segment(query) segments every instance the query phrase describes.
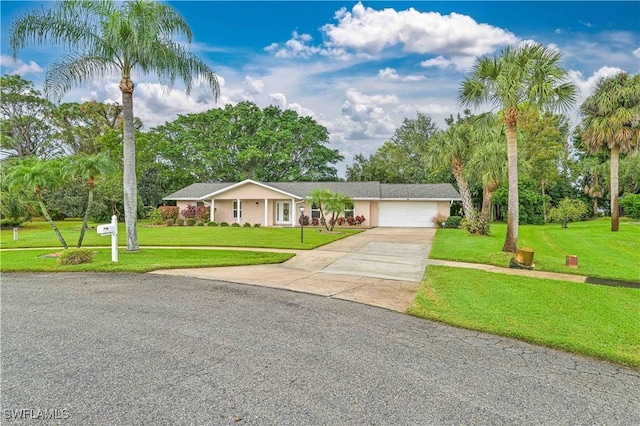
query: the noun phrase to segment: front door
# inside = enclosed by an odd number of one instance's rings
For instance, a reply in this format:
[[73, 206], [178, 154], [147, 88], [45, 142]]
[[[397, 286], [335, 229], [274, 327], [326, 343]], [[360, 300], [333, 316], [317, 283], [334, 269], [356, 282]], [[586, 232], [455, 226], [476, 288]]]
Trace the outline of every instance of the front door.
[[287, 201], [280, 201], [276, 203], [276, 224], [291, 224], [291, 202]]

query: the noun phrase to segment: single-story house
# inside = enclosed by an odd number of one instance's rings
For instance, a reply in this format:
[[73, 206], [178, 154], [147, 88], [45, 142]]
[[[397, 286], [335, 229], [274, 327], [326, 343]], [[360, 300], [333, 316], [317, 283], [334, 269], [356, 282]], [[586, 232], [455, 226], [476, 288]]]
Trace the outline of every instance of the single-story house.
[[311, 218], [321, 217], [317, 206], [309, 204], [308, 197], [314, 189], [327, 189], [333, 192], [338, 192], [353, 198], [354, 207], [344, 212], [344, 216], [365, 216], [364, 227], [434, 227], [433, 217], [439, 215], [449, 216], [451, 202], [460, 200], [460, 196], [451, 184], [385, 184], [378, 182], [262, 182], [251, 180], [245, 180], [241, 182], [229, 183], [195, 183], [167, 196], [164, 200], [176, 202], [181, 211], [189, 205], [210, 206], [210, 220], [218, 222], [259, 224], [263, 226], [298, 226], [300, 207], [305, 207], [305, 214]]

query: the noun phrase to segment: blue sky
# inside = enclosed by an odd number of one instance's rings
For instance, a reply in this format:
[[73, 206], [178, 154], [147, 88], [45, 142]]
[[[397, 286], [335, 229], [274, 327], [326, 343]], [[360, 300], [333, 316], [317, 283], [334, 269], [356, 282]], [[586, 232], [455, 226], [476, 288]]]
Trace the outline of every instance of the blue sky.
[[[185, 16], [195, 33], [192, 49], [216, 71], [222, 84], [220, 100], [216, 104], [205, 88], [196, 88], [188, 98], [179, 85], [167, 92], [150, 76], [135, 76], [134, 110], [148, 128], [175, 119], [177, 115], [200, 111], [248, 100], [263, 106], [275, 104], [313, 117], [331, 132], [330, 146], [339, 150], [346, 158], [339, 168], [341, 175], [356, 153], [373, 153], [407, 117], [415, 117], [417, 111], [431, 115], [439, 126], [444, 126], [444, 117], [462, 111], [455, 98], [459, 84], [478, 55], [499, 53], [505, 46], [530, 40], [553, 46], [563, 54], [563, 64], [581, 90], [581, 101], [592, 92], [597, 80], [623, 70], [634, 74], [640, 72], [640, 2], [554, 1], [536, 2], [432, 1], [396, 2], [389, 1], [351, 2], [336, 1], [314, 2], [299, 1], [259, 2], [172, 1], [168, 3]], [[41, 88], [46, 65], [61, 53], [48, 47], [30, 47], [20, 52], [16, 63], [11, 59], [7, 41], [8, 24], [16, 14], [48, 3], [15, 1], [0, 2], [2, 26], [2, 73], [19, 73]], [[118, 77], [110, 76], [70, 91], [62, 101], [119, 101]]]

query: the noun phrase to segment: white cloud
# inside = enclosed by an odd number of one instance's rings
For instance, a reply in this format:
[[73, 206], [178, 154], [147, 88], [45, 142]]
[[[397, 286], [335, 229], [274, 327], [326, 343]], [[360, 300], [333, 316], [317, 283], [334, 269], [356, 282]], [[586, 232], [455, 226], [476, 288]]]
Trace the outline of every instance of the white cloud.
[[287, 104], [287, 100], [285, 95], [282, 93], [273, 93], [269, 95], [269, 98], [274, 101], [276, 105], [280, 106], [281, 108], [285, 108]]
[[636, 57], [640, 58], [640, 48], [636, 49], [633, 52], [633, 53]]
[[400, 12], [391, 8], [376, 10], [357, 3], [350, 12], [344, 8], [335, 13], [336, 24], [326, 24], [322, 29], [329, 45], [376, 54], [389, 47], [401, 46], [405, 53], [439, 53], [463, 56], [476, 56], [493, 51], [497, 46], [515, 43], [518, 39], [512, 33], [490, 25], [479, 23], [469, 16], [456, 13], [445, 15], [435, 12], [419, 12], [412, 8]]
[[414, 75], [400, 76], [394, 68], [387, 67], [378, 71], [378, 77], [384, 80], [398, 81], [407, 82], [420, 81], [426, 79], [426, 77], [422, 75]]
[[353, 104], [357, 105], [362, 104], [375, 104], [379, 105], [390, 104], [396, 104], [400, 101], [396, 95], [375, 95], [371, 96], [363, 94], [358, 91], [354, 89], [348, 89], [346, 93], [347, 100]]
[[308, 58], [315, 54], [320, 53], [321, 49], [318, 47], [310, 46], [306, 43], [312, 42], [312, 37], [308, 34], [299, 34], [296, 30], [292, 34], [292, 38], [289, 40], [282, 46], [277, 43], [273, 43], [265, 48], [266, 51], [275, 52], [275, 56], [279, 58], [292, 58], [297, 57]]
[[264, 89], [264, 83], [263, 81], [258, 79], [254, 79], [249, 76], [246, 76], [244, 80], [244, 84], [249, 87], [249, 91], [252, 93], [257, 94], [263, 93]]
[[449, 59], [446, 59], [441, 55], [434, 58], [422, 61], [420, 63], [421, 66], [426, 68], [433, 67], [437, 68], [444, 69], [454, 65], [453, 61]]
[[44, 70], [37, 63], [33, 61], [25, 62], [21, 59], [14, 60], [11, 56], [2, 54], [0, 57], [0, 66], [2, 69], [2, 74], [16, 74], [21, 76], [30, 75], [28, 74], [37, 75], [41, 74]]
[[568, 71], [569, 80], [576, 84], [580, 90], [581, 98], [585, 99], [592, 94], [595, 90], [597, 83], [602, 79], [610, 77], [625, 71], [619, 68], [604, 66], [599, 69], [590, 76], [585, 79], [580, 71], [572, 70]]

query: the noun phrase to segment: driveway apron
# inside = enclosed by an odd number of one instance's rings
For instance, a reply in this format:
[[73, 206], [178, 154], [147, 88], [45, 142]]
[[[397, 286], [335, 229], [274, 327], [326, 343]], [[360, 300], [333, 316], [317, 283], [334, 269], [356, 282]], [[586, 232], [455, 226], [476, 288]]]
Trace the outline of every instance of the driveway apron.
[[185, 276], [285, 289], [347, 300], [404, 312], [411, 303], [423, 277], [436, 229], [423, 228], [375, 228], [309, 251], [298, 251], [296, 256], [283, 264], [209, 268], [164, 270], [152, 272], [157, 274]]

